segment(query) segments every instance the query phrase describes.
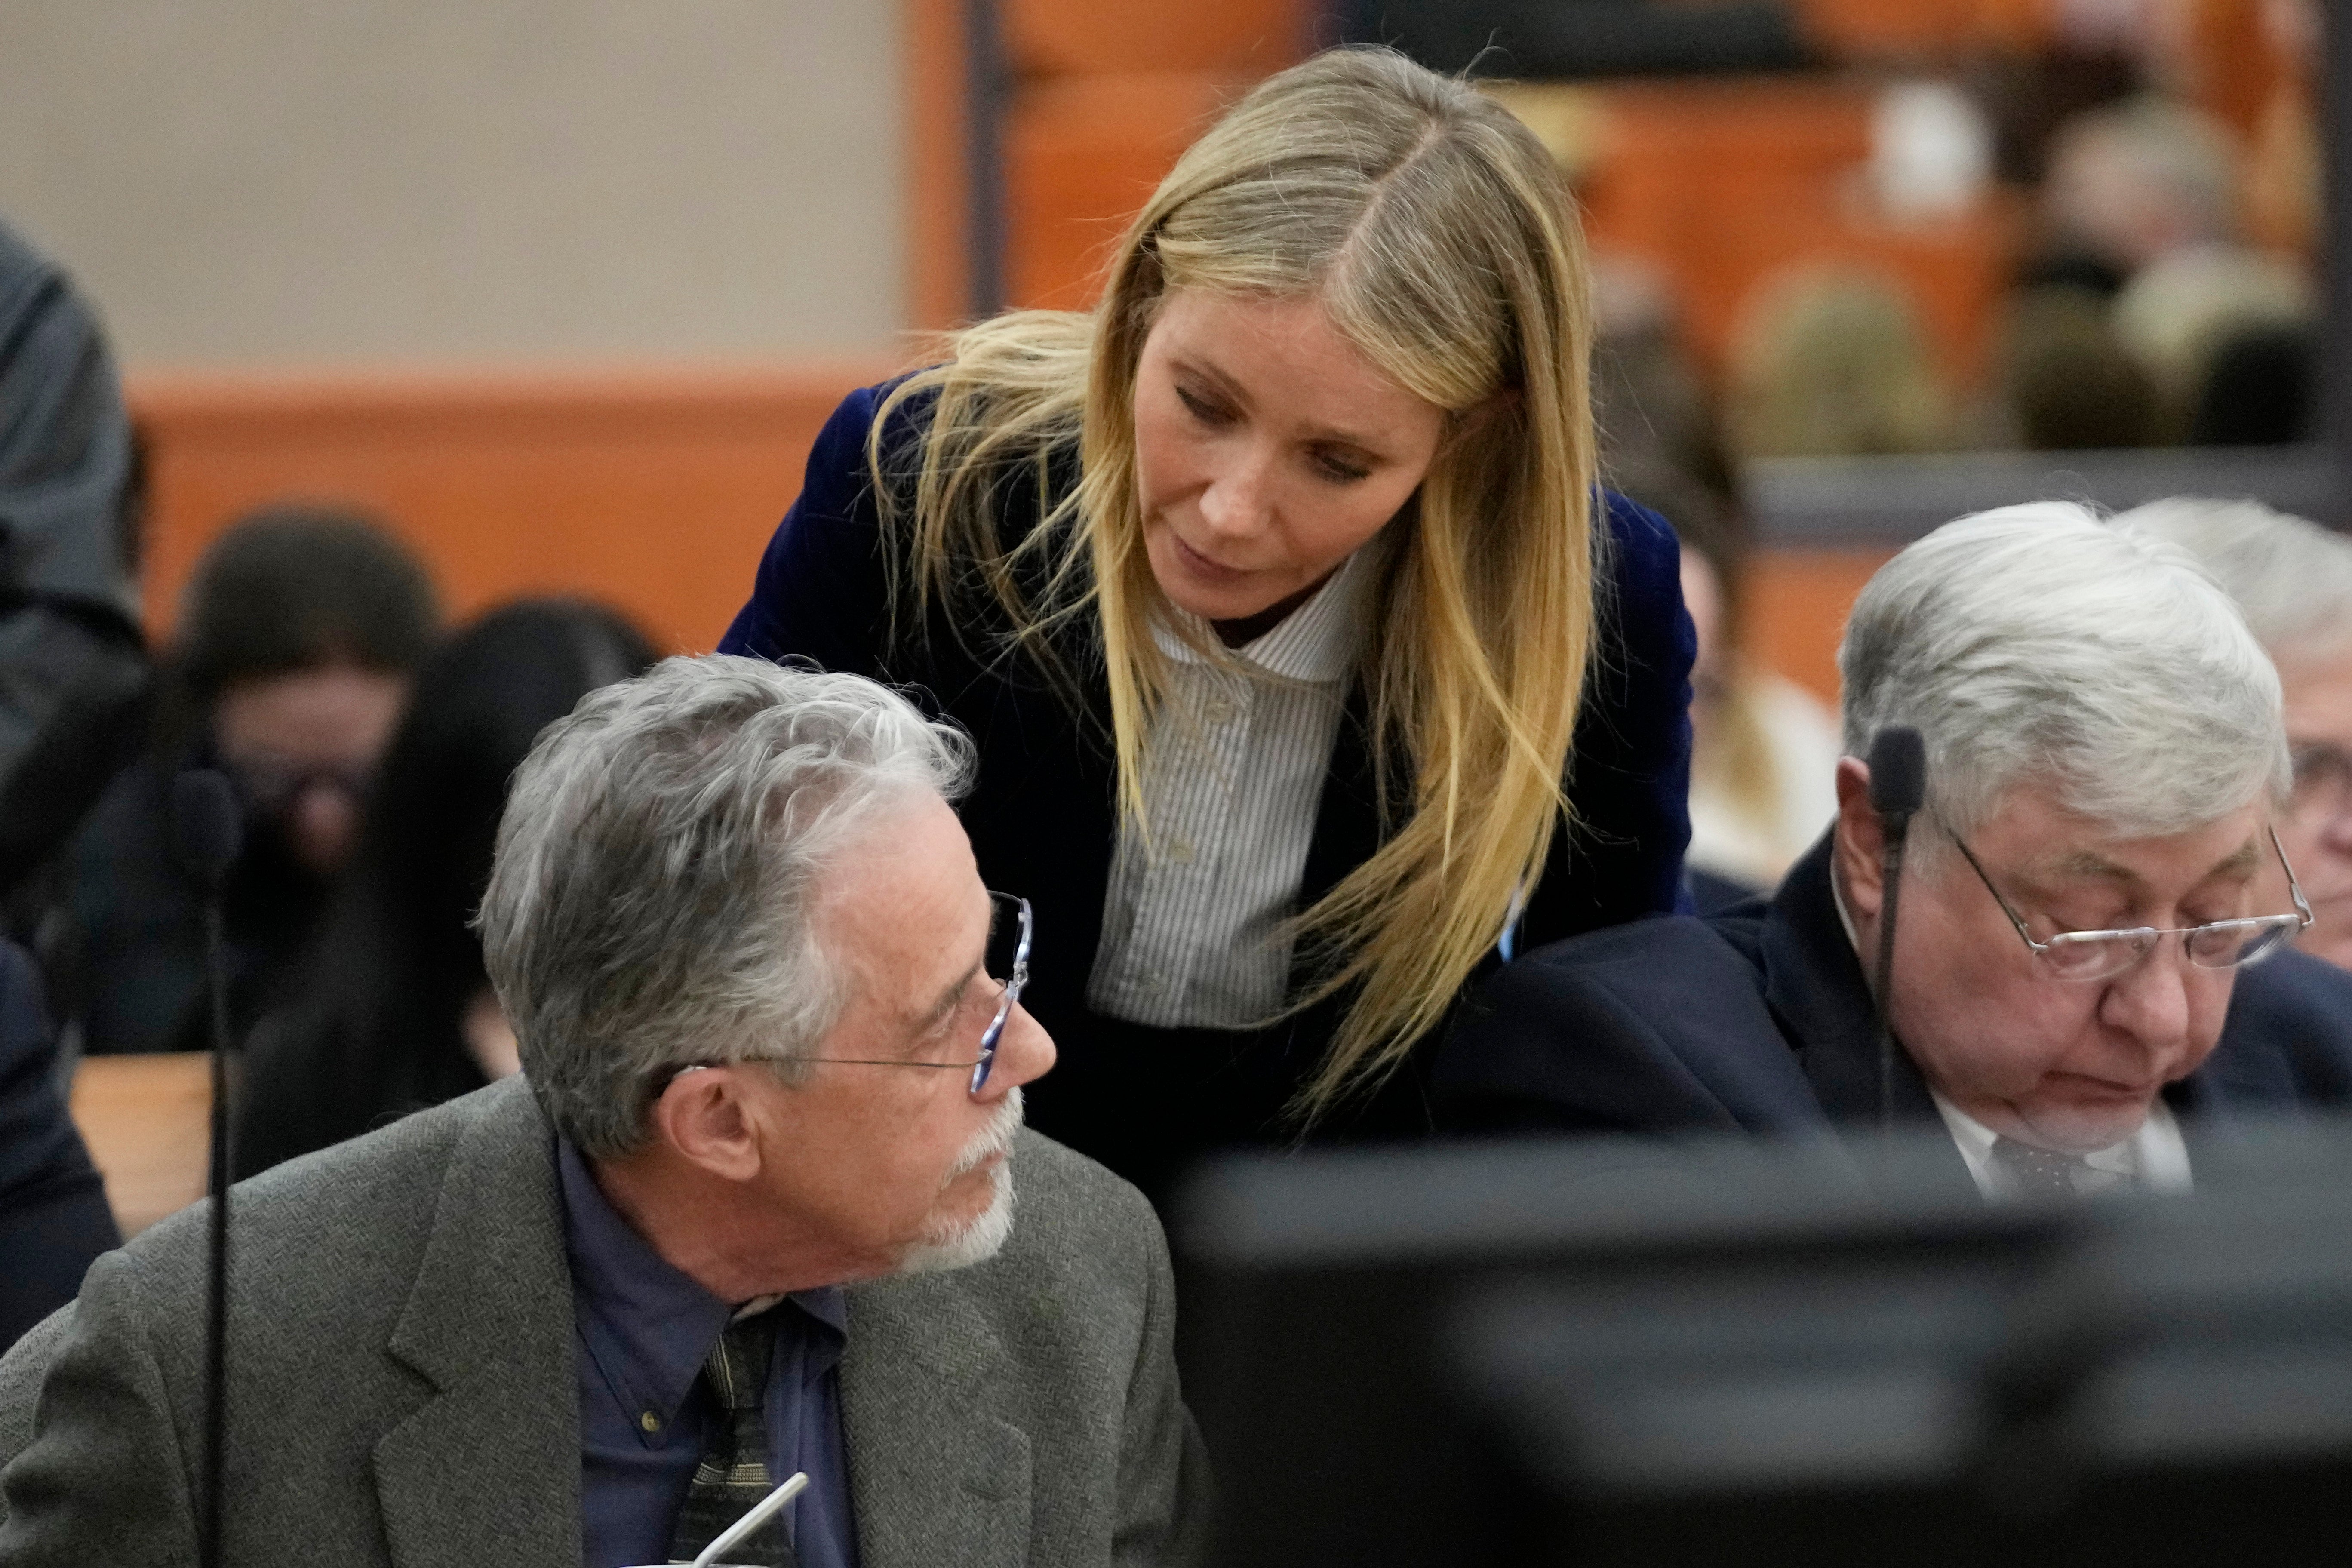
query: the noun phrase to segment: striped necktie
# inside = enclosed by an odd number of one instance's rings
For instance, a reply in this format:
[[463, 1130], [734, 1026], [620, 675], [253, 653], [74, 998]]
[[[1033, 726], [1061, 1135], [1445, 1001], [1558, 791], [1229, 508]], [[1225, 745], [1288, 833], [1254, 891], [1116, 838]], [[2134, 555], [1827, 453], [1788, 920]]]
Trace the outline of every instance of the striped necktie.
[[[764, 1401], [774, 1350], [779, 1306], [724, 1329], [706, 1362], [702, 1375], [715, 1404], [702, 1456], [677, 1520], [670, 1552], [673, 1561], [688, 1562], [775, 1488], [768, 1462]], [[783, 1518], [767, 1523], [727, 1552], [728, 1563], [768, 1568], [797, 1568]]]

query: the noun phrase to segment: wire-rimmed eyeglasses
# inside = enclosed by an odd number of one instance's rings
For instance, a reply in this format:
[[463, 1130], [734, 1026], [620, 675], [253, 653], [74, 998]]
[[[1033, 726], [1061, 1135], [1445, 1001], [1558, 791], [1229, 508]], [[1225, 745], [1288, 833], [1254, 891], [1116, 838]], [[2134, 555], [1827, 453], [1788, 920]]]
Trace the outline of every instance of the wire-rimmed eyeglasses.
[[[977, 1096], [991, 1077], [994, 1057], [1013, 1009], [1028, 983], [1033, 931], [1032, 908], [1024, 898], [991, 890], [992, 921], [982, 972], [1003, 985], [992, 1019], [981, 1037], [975, 1059], [938, 1061], [906, 1058], [852, 1058], [831, 1057], [792, 1058], [792, 1065], [859, 1065], [971, 1070], [968, 1091]], [[680, 1068], [679, 1075], [716, 1065], [707, 1063]]]
[[2047, 942], [2033, 940], [2022, 917], [2004, 898], [1964, 841], [1948, 827], [1946, 831], [2049, 977], [2073, 981], [2093, 981], [2114, 977], [2143, 961], [2165, 936], [2179, 936], [2189, 962], [2199, 967], [2216, 970], [2247, 966], [2269, 957], [2314, 922], [2315, 919], [2274, 828], [2268, 830], [2273, 850], [2285, 875], [2296, 912], [2225, 920], [2186, 928], [2138, 928], [2056, 933]]

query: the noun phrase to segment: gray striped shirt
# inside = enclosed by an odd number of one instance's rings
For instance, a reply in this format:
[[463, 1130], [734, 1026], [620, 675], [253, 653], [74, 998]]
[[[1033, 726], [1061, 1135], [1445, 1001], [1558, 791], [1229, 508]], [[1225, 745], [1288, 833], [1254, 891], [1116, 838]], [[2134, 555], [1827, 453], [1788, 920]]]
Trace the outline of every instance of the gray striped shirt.
[[[1320, 590], [1275, 628], [1221, 660], [1206, 659], [1174, 633], [1154, 628], [1171, 664], [1167, 699], [1150, 739], [1143, 792], [1149, 837], [1122, 820], [1087, 995], [1096, 1011], [1147, 1026], [1243, 1028], [1263, 1023], [1286, 1002], [1292, 946], [1281, 927], [1296, 908], [1316, 815], [1362, 637], [1372, 552], [1360, 550]], [[1206, 623], [1192, 621], [1202, 640], [1214, 642]]]

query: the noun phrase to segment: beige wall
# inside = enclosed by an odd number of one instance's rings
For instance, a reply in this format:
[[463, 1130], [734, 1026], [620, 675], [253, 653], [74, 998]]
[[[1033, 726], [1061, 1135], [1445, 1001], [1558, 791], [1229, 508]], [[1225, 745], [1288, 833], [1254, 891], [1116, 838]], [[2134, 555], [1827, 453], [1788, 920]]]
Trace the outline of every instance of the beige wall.
[[0, 0], [0, 214], [74, 271], [131, 367], [455, 364], [761, 358], [877, 345], [902, 324], [900, 6], [878, 0]]

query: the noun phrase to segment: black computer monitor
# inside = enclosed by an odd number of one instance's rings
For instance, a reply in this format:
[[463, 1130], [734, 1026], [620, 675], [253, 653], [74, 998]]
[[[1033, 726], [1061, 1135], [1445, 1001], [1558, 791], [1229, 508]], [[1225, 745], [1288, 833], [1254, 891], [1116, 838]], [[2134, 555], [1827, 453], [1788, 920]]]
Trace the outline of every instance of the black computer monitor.
[[1568, 1142], [1235, 1159], [1202, 1173], [1179, 1209], [1180, 1359], [1220, 1478], [1220, 1564], [1463, 1564], [1935, 1563], [2331, 1560], [2344, 1550], [2334, 1521], [2352, 1510], [2352, 1138], [2330, 1130], [2246, 1137], [2199, 1154], [2200, 1195], [2104, 1199], [2058, 1207], [1991, 1206], [1953, 1179], [1949, 1142], [1907, 1138], [1864, 1159], [1831, 1144]]

